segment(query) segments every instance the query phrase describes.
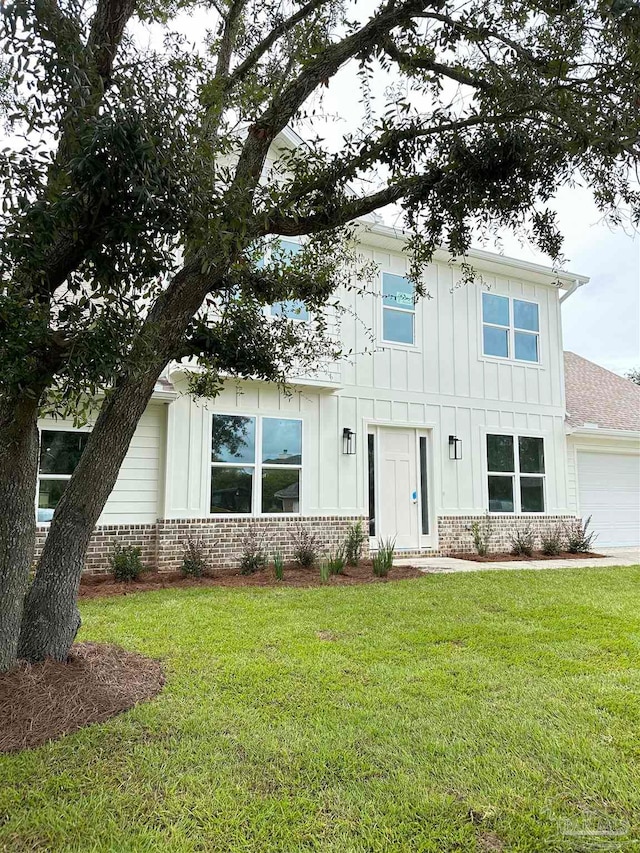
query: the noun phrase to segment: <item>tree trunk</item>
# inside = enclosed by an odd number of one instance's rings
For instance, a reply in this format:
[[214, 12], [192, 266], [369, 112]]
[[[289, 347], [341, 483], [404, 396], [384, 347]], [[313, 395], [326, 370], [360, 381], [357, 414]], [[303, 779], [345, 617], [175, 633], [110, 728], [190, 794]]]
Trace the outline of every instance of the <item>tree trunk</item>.
[[143, 375], [127, 381], [107, 399], [101, 409], [82, 456], [55, 511], [34, 579], [26, 598], [18, 651], [18, 657], [33, 661], [39, 661], [49, 657], [59, 661], [65, 661], [81, 623], [76, 601], [89, 540], [104, 506], [115, 484], [119, 471], [140, 418], [152, 394], [156, 379], [164, 365], [164, 361], [159, 365], [150, 365]]
[[15, 665], [25, 596], [35, 545], [35, 501], [38, 467], [37, 399], [24, 398], [19, 400], [3, 399], [0, 403], [0, 673]]

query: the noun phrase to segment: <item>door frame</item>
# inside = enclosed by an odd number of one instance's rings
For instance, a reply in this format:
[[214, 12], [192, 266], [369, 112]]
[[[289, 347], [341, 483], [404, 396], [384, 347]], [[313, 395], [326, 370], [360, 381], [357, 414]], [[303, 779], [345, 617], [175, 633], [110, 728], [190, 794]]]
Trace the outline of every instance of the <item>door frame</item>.
[[[437, 457], [434, 450], [435, 446], [436, 425], [432, 423], [424, 424], [412, 422], [395, 422], [379, 419], [363, 419], [364, 451], [363, 479], [364, 487], [364, 495], [368, 497], [368, 437], [371, 432], [374, 436], [374, 450], [376, 463], [374, 480], [375, 488], [375, 517], [379, 519], [380, 471], [380, 429], [390, 429], [411, 430], [414, 434], [414, 449], [417, 474], [420, 478], [420, 464], [419, 441], [422, 436], [427, 439], [427, 486], [429, 534], [419, 533], [415, 548], [409, 548], [404, 550], [436, 549], [438, 540], [437, 523], [437, 512], [435, 496], [439, 470]], [[422, 515], [422, 498], [419, 480], [417, 484], [418, 500], [416, 506], [418, 530], [421, 531]], [[378, 536], [377, 532], [375, 536], [369, 537], [369, 545], [372, 550], [377, 550]], [[368, 498], [365, 503], [368, 516]]]

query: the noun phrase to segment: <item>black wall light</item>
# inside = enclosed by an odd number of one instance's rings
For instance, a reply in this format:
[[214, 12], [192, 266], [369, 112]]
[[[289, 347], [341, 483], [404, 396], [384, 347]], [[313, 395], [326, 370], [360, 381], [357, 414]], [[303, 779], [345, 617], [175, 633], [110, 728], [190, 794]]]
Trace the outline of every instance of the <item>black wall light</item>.
[[449, 445], [449, 456], [450, 460], [462, 460], [462, 440], [458, 438], [454, 435], [449, 435], [448, 443]]
[[356, 433], [350, 429], [345, 427], [342, 434], [343, 440], [343, 455], [354, 455], [356, 452]]

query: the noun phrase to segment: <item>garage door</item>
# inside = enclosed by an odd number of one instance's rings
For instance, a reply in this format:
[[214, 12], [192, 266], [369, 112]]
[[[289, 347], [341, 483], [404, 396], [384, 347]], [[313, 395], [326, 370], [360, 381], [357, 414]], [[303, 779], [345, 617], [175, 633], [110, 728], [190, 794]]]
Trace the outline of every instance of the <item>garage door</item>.
[[592, 515], [591, 528], [598, 533], [596, 548], [606, 546], [627, 546], [640, 545], [640, 455], [617, 453], [597, 453], [578, 451], [578, 482], [580, 514], [584, 518]]

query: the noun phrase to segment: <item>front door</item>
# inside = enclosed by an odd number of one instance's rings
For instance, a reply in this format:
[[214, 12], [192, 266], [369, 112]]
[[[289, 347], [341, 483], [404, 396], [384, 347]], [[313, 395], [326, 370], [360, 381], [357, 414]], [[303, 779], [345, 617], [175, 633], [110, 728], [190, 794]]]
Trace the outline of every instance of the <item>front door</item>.
[[379, 428], [380, 472], [378, 481], [380, 522], [377, 526], [377, 536], [382, 539], [395, 538], [396, 549], [415, 549], [420, 547], [420, 535], [419, 518], [416, 432], [410, 429]]

